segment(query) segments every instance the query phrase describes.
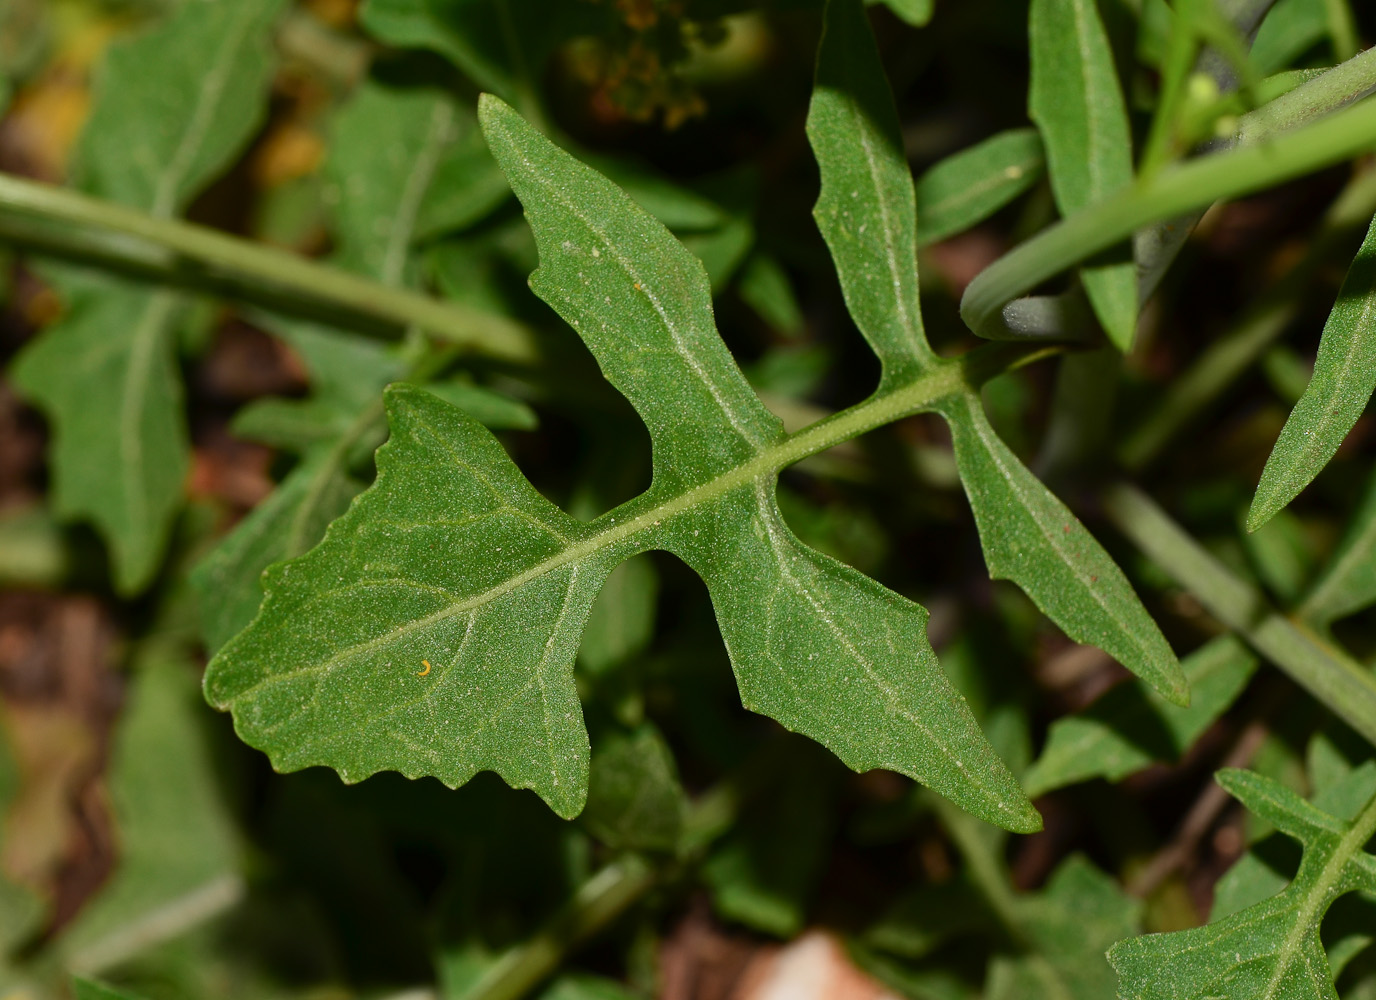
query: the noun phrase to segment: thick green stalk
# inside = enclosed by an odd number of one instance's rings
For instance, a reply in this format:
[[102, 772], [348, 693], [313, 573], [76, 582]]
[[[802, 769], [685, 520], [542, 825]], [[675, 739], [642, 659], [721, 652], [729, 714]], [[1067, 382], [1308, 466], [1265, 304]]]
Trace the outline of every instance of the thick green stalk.
[[1332, 205], [1302, 259], [1239, 319], [1238, 324], [1214, 340], [1185, 373], [1175, 379], [1157, 406], [1132, 430], [1119, 449], [1119, 458], [1125, 468], [1136, 473], [1154, 461], [1173, 437], [1245, 372], [1288, 325], [1299, 310], [1300, 298], [1318, 272], [1341, 253], [1350, 257], [1359, 239], [1357, 235], [1376, 211], [1376, 171], [1368, 170], [1353, 179]]
[[1062, 221], [1018, 247], [986, 268], [967, 288], [961, 303], [962, 318], [975, 333], [995, 338], [1007, 336], [1001, 318], [1004, 306], [1062, 271], [1127, 238], [1146, 224], [1181, 215], [1216, 201], [1248, 194], [1376, 149], [1376, 101], [1368, 100], [1265, 142], [1198, 158], [1168, 169]]
[[1376, 675], [1298, 622], [1275, 611], [1255, 587], [1240, 579], [1171, 519], [1150, 497], [1131, 485], [1119, 484], [1106, 491], [1103, 502], [1110, 519], [1141, 550], [1201, 602], [1208, 611], [1254, 647], [1367, 740], [1376, 745]]
[[[48, 252], [126, 266], [169, 282], [213, 287], [232, 295], [278, 307], [323, 310], [354, 318], [373, 328], [391, 329], [397, 336], [413, 326], [441, 340], [502, 359], [525, 362], [535, 359], [535, 350], [529, 329], [514, 321], [400, 289], [306, 259], [292, 253], [179, 220], [159, 218], [76, 192], [0, 174], [0, 240]], [[77, 228], [69, 232], [52, 225], [53, 221]]]
[[1309, 80], [1240, 118], [1236, 141], [1244, 145], [1263, 141], [1268, 136], [1302, 126], [1366, 96], [1376, 89], [1376, 46]]

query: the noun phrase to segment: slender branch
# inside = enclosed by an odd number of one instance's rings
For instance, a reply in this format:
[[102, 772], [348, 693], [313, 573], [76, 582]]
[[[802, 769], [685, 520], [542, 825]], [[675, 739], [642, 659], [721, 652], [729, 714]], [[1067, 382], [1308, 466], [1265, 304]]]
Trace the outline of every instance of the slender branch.
[[1024, 919], [1020, 912], [1018, 895], [1013, 888], [1001, 851], [1002, 841], [991, 842], [987, 825], [940, 797], [929, 793], [926, 797], [967, 866], [970, 880], [982, 895], [1009, 938], [1021, 949], [1029, 949], [1030, 944]]
[[[1128, 881], [1126, 888], [1132, 895], [1145, 898], [1150, 895], [1172, 874], [1194, 857], [1200, 842], [1209, 831], [1232, 799], [1224, 789], [1214, 781], [1208, 781], [1193, 805], [1182, 820], [1171, 840], [1156, 853], [1145, 866]], [[1270, 733], [1269, 727], [1261, 720], [1255, 720], [1244, 728], [1230, 751], [1220, 764], [1219, 768], [1245, 768], [1260, 750]]]
[[1235, 575], [1166, 514], [1150, 497], [1129, 484], [1111, 486], [1104, 495], [1105, 511], [1118, 528], [1142, 551], [1202, 603], [1221, 622], [1233, 630], [1368, 741], [1376, 745], [1376, 675], [1299, 622], [1274, 611], [1255, 587]]
[[608, 925], [645, 894], [658, 881], [659, 873], [640, 855], [628, 854], [604, 867], [584, 883], [544, 928], [534, 936], [503, 953], [474, 986], [464, 994], [465, 1000], [517, 1000], [554, 972], [562, 962], [567, 953]]
[[994, 262], [968, 285], [961, 304], [961, 314], [968, 326], [979, 335], [999, 339], [1007, 336], [1000, 317], [1004, 306], [1060, 272], [1125, 239], [1149, 223], [1173, 218], [1217, 201], [1242, 196], [1376, 149], [1376, 100], [1366, 100], [1312, 124], [1258, 144], [1200, 157], [1162, 172], [1061, 221]]
[[699, 861], [713, 842], [733, 825], [743, 800], [754, 791], [784, 747], [778, 740], [768, 744], [737, 771], [698, 797], [685, 816], [677, 855], [653, 865], [640, 855], [626, 854], [602, 868], [586, 881], [538, 933], [503, 952], [475, 985], [463, 994], [463, 1000], [517, 1000], [555, 972], [570, 952], [600, 932], [657, 885], [668, 882]]
[[[290, 310], [323, 312], [353, 320], [353, 325], [398, 336], [413, 326], [441, 340], [505, 360], [528, 362], [536, 357], [531, 331], [515, 321], [383, 284], [285, 251], [180, 220], [156, 218], [129, 208], [75, 192], [0, 174], [0, 241], [45, 252], [110, 264], [168, 283], [212, 288], [239, 298]], [[76, 230], [55, 226], [56, 221]]]

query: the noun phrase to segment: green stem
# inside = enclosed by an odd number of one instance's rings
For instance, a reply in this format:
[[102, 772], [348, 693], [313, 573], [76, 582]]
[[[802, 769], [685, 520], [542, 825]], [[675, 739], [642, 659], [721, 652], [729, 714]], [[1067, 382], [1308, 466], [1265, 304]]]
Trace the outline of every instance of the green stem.
[[557, 970], [570, 951], [608, 925], [645, 894], [658, 881], [659, 873], [639, 855], [628, 854], [604, 867], [584, 883], [544, 928], [533, 937], [503, 953], [474, 986], [464, 994], [464, 1000], [517, 1000]]
[[1376, 207], [1376, 171], [1367, 171], [1352, 180], [1332, 206], [1302, 259], [1225, 333], [1214, 340], [1185, 373], [1176, 379], [1158, 405], [1137, 425], [1120, 446], [1119, 457], [1126, 470], [1137, 472], [1152, 464], [1172, 438], [1243, 374], [1284, 330], [1298, 312], [1302, 294], [1318, 272], [1341, 252], [1349, 256], [1355, 248], [1354, 234], [1367, 224]]
[[1062, 271], [1127, 238], [1146, 224], [1181, 215], [1216, 201], [1248, 194], [1376, 149], [1376, 102], [1368, 99], [1310, 125], [1257, 144], [1201, 157], [1164, 170], [1154, 178], [1140, 182], [1054, 225], [991, 264], [967, 288], [961, 303], [961, 314], [970, 329], [983, 336], [999, 338], [1005, 335], [1001, 317], [1004, 306]]
[[1376, 48], [1372, 48], [1353, 57], [1241, 117], [1237, 134], [1238, 143], [1245, 145], [1263, 141], [1267, 136], [1299, 127], [1333, 112], [1362, 98], [1376, 89]]
[[1232, 629], [1367, 740], [1376, 745], [1376, 676], [1300, 623], [1275, 611], [1256, 588], [1239, 578], [1172, 520], [1151, 498], [1131, 485], [1119, 484], [1105, 491], [1105, 511], [1118, 528], [1145, 554], [1158, 564], [1222, 623]]
[[1021, 949], [1030, 949], [1030, 944], [1017, 893], [1013, 889], [1008, 871], [1001, 853], [1002, 837], [991, 841], [988, 826], [941, 797], [925, 792], [941, 823], [966, 864], [971, 881], [983, 896], [1010, 939]]
[[[528, 362], [536, 357], [530, 330], [515, 321], [400, 289], [306, 259], [292, 253], [179, 220], [159, 218], [75, 192], [0, 174], [0, 240], [50, 253], [87, 258], [145, 273], [167, 282], [212, 287], [240, 298], [282, 308], [338, 313], [364, 327], [388, 329], [397, 336], [413, 325], [440, 340], [506, 360]], [[79, 227], [75, 232], [57, 228], [53, 222]]]
[[753, 478], [766, 469], [778, 471], [801, 460], [905, 417], [932, 409], [942, 399], [955, 394], [972, 391], [996, 375], [1016, 369], [1062, 352], [1063, 347], [1009, 343], [980, 347], [957, 359], [940, 359], [922, 375], [903, 385], [879, 394], [790, 435], [736, 471], [742, 473], [742, 481]]
[[537, 934], [504, 952], [473, 987], [463, 994], [463, 1000], [517, 1000], [555, 972], [571, 951], [600, 932], [657, 885], [666, 882], [700, 860], [713, 842], [733, 825], [743, 800], [764, 780], [784, 747], [776, 740], [755, 755], [743, 767], [697, 798], [685, 816], [676, 858], [662, 860], [656, 868], [639, 855], [626, 854], [591, 876]]

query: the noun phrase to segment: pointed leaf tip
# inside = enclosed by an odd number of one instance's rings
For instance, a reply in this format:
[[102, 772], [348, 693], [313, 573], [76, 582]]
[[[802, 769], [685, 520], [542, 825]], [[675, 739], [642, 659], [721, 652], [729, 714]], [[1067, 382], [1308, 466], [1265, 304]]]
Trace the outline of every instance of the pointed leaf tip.
[[1259, 489], [1253, 500], [1246, 517], [1245, 528], [1248, 533], [1253, 533], [1265, 525], [1281, 508], [1273, 503], [1268, 497], [1263, 497]]
[[1312, 378], [1285, 423], [1264, 468], [1247, 521], [1248, 531], [1253, 531], [1296, 498], [1329, 463], [1366, 408], [1376, 388], [1376, 217], [1373, 221], [1349, 269], [1322, 332]]

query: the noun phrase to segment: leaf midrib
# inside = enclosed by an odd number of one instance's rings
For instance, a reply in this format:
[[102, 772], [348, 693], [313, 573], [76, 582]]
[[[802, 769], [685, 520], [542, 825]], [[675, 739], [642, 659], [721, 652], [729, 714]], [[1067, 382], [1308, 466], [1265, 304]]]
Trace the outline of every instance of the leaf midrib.
[[532, 566], [494, 586], [364, 642], [339, 650], [326, 660], [263, 677], [260, 681], [235, 693], [231, 700], [247, 697], [263, 687], [326, 669], [343, 659], [378, 649], [396, 640], [489, 603], [562, 566], [583, 561], [642, 532], [651, 532], [665, 521], [763, 477], [776, 474], [785, 467], [901, 417], [933, 406], [949, 395], [966, 390], [965, 367], [959, 360], [941, 360], [932, 368], [904, 386], [882, 394], [795, 433], [782, 436], [748, 460], [703, 483], [691, 487], [620, 523], [626, 512], [651, 501], [653, 489], [593, 521], [589, 527], [605, 525]]
[[131, 343], [120, 408], [120, 450], [122, 461], [122, 479], [129, 523], [136, 526], [145, 524], [150, 501], [145, 487], [143, 436], [139, 426], [150, 382], [150, 367], [154, 363], [159, 342], [176, 304], [176, 294], [160, 290], [150, 296], [141, 312]]
[[170, 217], [175, 211], [178, 190], [190, 169], [195, 156], [211, 126], [214, 114], [238, 60], [240, 48], [254, 20], [255, 7], [246, 0], [239, 0], [239, 18], [234, 22], [228, 38], [219, 48], [218, 57], [204, 78], [193, 115], [166, 168], [158, 179], [150, 212], [154, 217]]
[[[931, 215], [947, 214], [1003, 186], [1020, 181], [1035, 164], [1034, 158], [1025, 161], [1007, 164], [981, 181], [963, 187], [942, 199], [928, 204], [928, 210]], [[1015, 177], [1007, 172], [1015, 169], [1019, 172]], [[919, 242], [923, 239], [919, 230]], [[920, 231], [921, 221], [919, 217], [918, 223]]]
[[[1098, 587], [1094, 586], [1098, 579], [1086, 571], [1082, 572], [1077, 563], [1064, 546], [1064, 536], [1051, 531], [1039, 518], [1032, 516], [1032, 520], [1037, 529], [1064, 566], [1070, 570], [1085, 592], [1089, 593], [1100, 608], [1113, 621], [1121, 623], [1121, 617], [1108, 603]], [[986, 452], [1014, 494], [1021, 502], [1023, 509], [1030, 513], [1032, 509], [1030, 499], [999, 456], [996, 448], [986, 443]], [[1155, 661], [1154, 652], [1131, 629], [1123, 628], [1123, 633], [1131, 640], [1146, 663], [1152, 665]], [[967, 424], [986, 442], [985, 429], [993, 430], [987, 422], [972, 418]], [[1148, 684], [1154, 686], [1152, 681], [1144, 677]]]
[[1091, 28], [1087, 17], [1084, 0], [1072, 0], [1073, 15], [1085, 102], [1085, 119], [1088, 133], [1087, 142], [1090, 152], [1086, 159], [1088, 186], [1088, 198], [1084, 199], [1084, 203], [1091, 203], [1098, 200], [1104, 193], [1103, 167], [1101, 143], [1105, 137], [1102, 118], [1099, 112], [1096, 97], [1098, 90], [1091, 66], [1093, 51], [1089, 39]]
[[453, 105], [440, 97], [431, 113], [423, 146], [414, 159], [412, 168], [408, 173], [389, 232], [378, 275], [379, 282], [391, 286], [399, 286], [404, 276], [406, 262], [420, 208], [430, 187], [444, 151], [451, 143], [451, 136], [455, 115]]
[[[762, 445], [758, 434], [748, 421], [738, 414], [736, 404], [732, 402], [684, 341], [678, 326], [669, 315], [647, 277], [642, 276], [617, 242], [609, 238], [604, 228], [599, 226], [545, 173], [528, 160], [522, 159], [533, 182], [544, 188], [548, 196], [561, 205], [568, 214], [577, 219], [602, 242], [609, 256], [630, 278], [635, 289], [645, 295], [669, 336], [676, 352], [708, 391], [734, 430], [750, 445], [757, 447]], [[699, 260], [697, 277], [706, 282], [706, 270]], [[538, 267], [532, 280], [540, 273]]]
[[[814, 613], [861, 668], [872, 686], [881, 694], [887, 711], [903, 719], [923, 734], [957, 768], [968, 783], [983, 792], [986, 801], [1003, 813], [1016, 817], [1019, 812], [991, 790], [981, 776], [973, 772], [959, 756], [922, 717], [904, 705], [902, 697], [876, 669], [868, 657], [845, 632], [806, 582], [793, 573], [787, 556], [783, 549], [784, 541], [779, 531], [777, 508], [771, 508], [763, 483], [757, 478], [755, 489], [755, 504], [783, 580], [789, 586], [812, 607]], [[785, 681], [796, 690], [796, 685], [790, 677]]]
[[1304, 898], [1291, 929], [1282, 943], [1272, 975], [1258, 1000], [1275, 1000], [1282, 978], [1299, 953], [1306, 937], [1315, 931], [1315, 922], [1321, 908], [1330, 902], [1329, 894], [1343, 874], [1345, 868], [1376, 832], [1376, 797], [1373, 797], [1340, 840], [1330, 857], [1325, 861], [1314, 883], [1308, 887], [1302, 887]]
[[[868, 120], [858, 107], [855, 99], [847, 94], [845, 101], [847, 109], [856, 120], [855, 131], [858, 136], [872, 184], [878, 195], [875, 200], [883, 225], [884, 261], [890, 277], [899, 314], [898, 321], [906, 339], [909, 357], [919, 364], [930, 364], [930, 354], [920, 322], [914, 324], [911, 314], [912, 306], [905, 293], [903, 277], [906, 270], [900, 262], [894, 243], [894, 224], [888, 200], [885, 196], [880, 171], [867, 125]], [[916, 261], [914, 257], [910, 273], [915, 280]]]
[[[1361, 411], [1354, 415], [1326, 403], [1335, 395], [1334, 390], [1345, 383], [1357, 362], [1358, 350], [1347, 351], [1329, 378], [1325, 379], [1326, 386], [1309, 398], [1318, 409], [1318, 415], [1308, 433], [1300, 429], [1298, 453], [1300, 463], [1289, 463], [1289, 475], [1293, 476], [1295, 464], [1304, 469], [1311, 464], [1315, 455], [1330, 450], [1329, 434], [1335, 423], [1347, 421], [1350, 417], [1353, 423]], [[1360, 338], [1362, 329], [1370, 326], [1376, 311], [1376, 267], [1374, 269], [1363, 296], [1363, 304], [1352, 324], [1354, 341]]]

